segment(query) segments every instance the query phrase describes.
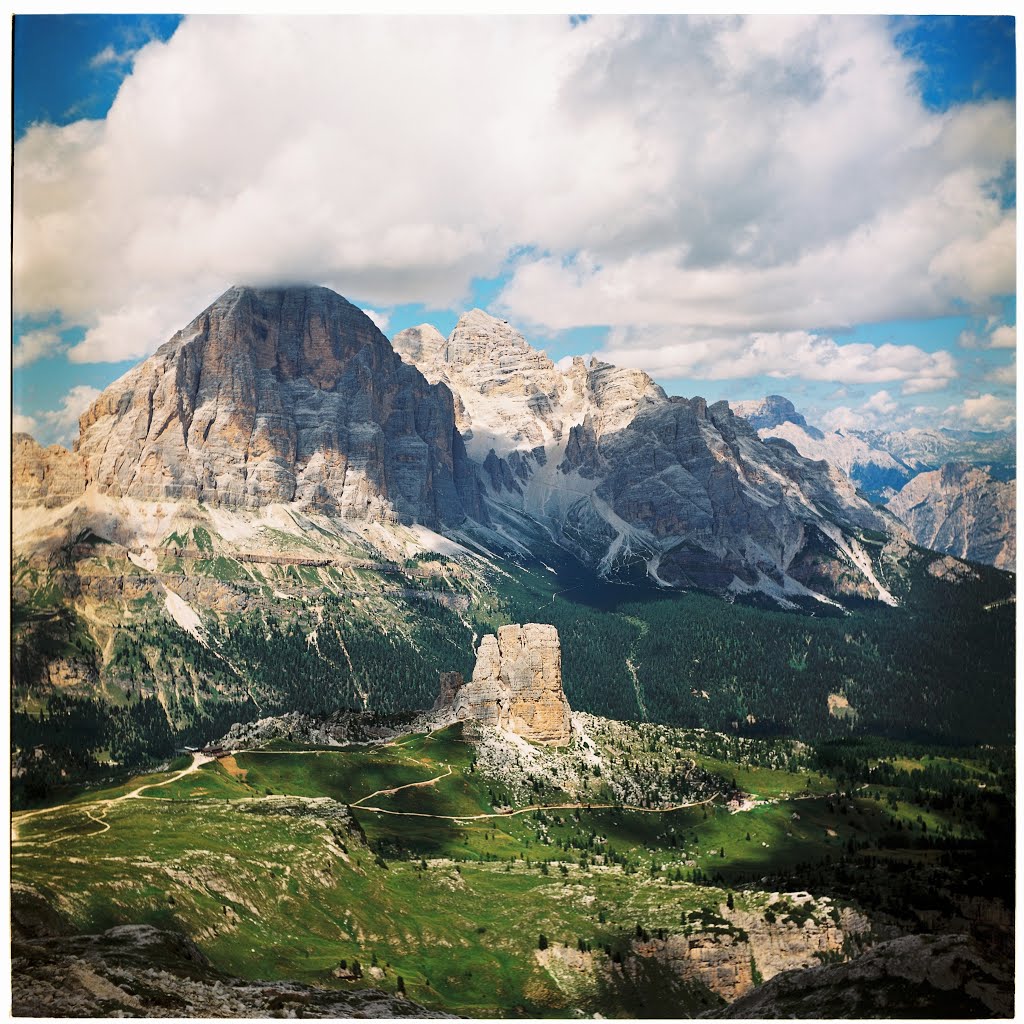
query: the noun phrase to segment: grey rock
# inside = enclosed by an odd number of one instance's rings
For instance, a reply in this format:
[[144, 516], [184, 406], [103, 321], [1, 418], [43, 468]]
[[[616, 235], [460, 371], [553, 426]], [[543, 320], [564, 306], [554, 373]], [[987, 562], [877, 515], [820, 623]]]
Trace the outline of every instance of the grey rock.
[[251, 507], [294, 502], [313, 511], [349, 518], [422, 523], [433, 526], [461, 521], [468, 513], [480, 513], [474, 478], [455, 424], [453, 397], [444, 385], [431, 385], [415, 368], [402, 362], [368, 317], [341, 297], [325, 288], [235, 289], [230, 289], [151, 357], [105, 391], [81, 419], [77, 449], [88, 468], [88, 479], [103, 493], [146, 500], [195, 499], [227, 506]]
[[863, 1018], [913, 1018], [918, 1019], [1012, 1017], [1014, 1005], [1013, 972], [992, 963], [969, 938], [959, 935], [909, 935], [878, 944], [851, 962], [791, 971], [780, 974], [723, 1009], [702, 1015], [706, 1017], [746, 1019]]
[[916, 543], [933, 550], [1013, 571], [1016, 563], [1015, 533], [1016, 519], [1015, 480], [1000, 481], [993, 478], [985, 467], [972, 466], [965, 462], [947, 463], [939, 470], [919, 474], [888, 502], [888, 508], [910, 528]]

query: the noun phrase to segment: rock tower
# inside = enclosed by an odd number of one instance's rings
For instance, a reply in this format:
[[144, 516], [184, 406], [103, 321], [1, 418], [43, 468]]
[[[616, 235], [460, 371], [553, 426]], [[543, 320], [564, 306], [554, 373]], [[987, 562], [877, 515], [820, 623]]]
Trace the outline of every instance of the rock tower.
[[510, 731], [534, 742], [550, 745], [565, 745], [571, 737], [571, 710], [562, 688], [560, 643], [557, 630], [553, 625], [529, 623], [524, 625], [506, 625], [482, 638], [472, 679], [466, 684], [458, 673], [442, 673], [441, 690], [434, 709], [457, 721], [475, 721]]

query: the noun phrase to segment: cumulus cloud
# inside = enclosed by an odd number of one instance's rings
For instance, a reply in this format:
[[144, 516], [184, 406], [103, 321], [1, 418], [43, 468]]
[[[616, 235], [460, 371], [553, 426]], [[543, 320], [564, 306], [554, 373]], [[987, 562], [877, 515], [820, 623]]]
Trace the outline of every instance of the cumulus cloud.
[[995, 368], [987, 375], [986, 379], [992, 382], [1006, 386], [1015, 386], [1017, 377], [1016, 360], [1005, 366]]
[[390, 320], [390, 314], [367, 308], [363, 308], [362, 312], [367, 315], [382, 333], [386, 334]]
[[[963, 303], [980, 308], [1014, 287], [1015, 217], [993, 188], [1015, 154], [1014, 105], [990, 100], [938, 114], [925, 109], [913, 87], [916, 64], [898, 52], [883, 18], [599, 17], [572, 26], [565, 16], [490, 18], [188, 17], [168, 42], [142, 46], [106, 120], [33, 126], [15, 146], [14, 311], [61, 314], [65, 323], [89, 329], [73, 360], [119, 359], [150, 351], [230, 284], [307, 281], [329, 285], [376, 308], [415, 301], [437, 309], [462, 302], [473, 278], [513, 273], [499, 303], [520, 321], [550, 330], [589, 324], [647, 324], [767, 333], [943, 313]], [[924, 389], [947, 370], [941, 365], [918, 380]]]
[[990, 344], [992, 348], [1013, 349], [1016, 347], [1016, 329], [1015, 325], [1002, 325], [992, 332], [990, 340]]
[[598, 356], [618, 365], [638, 365], [654, 375], [669, 378], [724, 380], [765, 375], [779, 379], [800, 378], [805, 380], [834, 382], [839, 385], [901, 383], [903, 395], [943, 389], [957, 376], [955, 359], [945, 350], [929, 352], [912, 345], [854, 343], [840, 344], [830, 337], [803, 331], [756, 333], [748, 335], [700, 336], [699, 332], [657, 328], [644, 330], [617, 328], [610, 332], [608, 345]]
[[99, 314], [95, 324], [88, 329], [83, 340], [68, 351], [68, 359], [77, 363], [110, 362], [139, 358], [149, 353], [192, 319], [199, 310], [194, 308], [185, 300], [173, 298], [163, 304], [151, 305], [141, 302]]
[[958, 335], [958, 343], [961, 347], [970, 349], [991, 348], [1012, 349], [1016, 347], [1016, 326], [1004, 324], [995, 326], [999, 322], [991, 318], [984, 331], [979, 334], [976, 330], [966, 329]]
[[32, 416], [17, 412], [12, 412], [12, 433], [25, 433], [35, 435], [38, 429], [38, 421]]
[[43, 443], [57, 443], [67, 445], [78, 435], [78, 419], [100, 395], [100, 389], [87, 385], [78, 385], [71, 388], [69, 392], [65, 395], [56, 409], [44, 411], [39, 414], [40, 435], [38, 439]]
[[40, 359], [54, 355], [65, 350], [66, 346], [59, 333], [55, 330], [46, 328], [27, 332], [21, 335], [12, 347], [12, 368], [20, 368], [28, 365]]
[[827, 430], [846, 432], [856, 430], [881, 429], [895, 429], [912, 425], [917, 426], [934, 420], [934, 410], [919, 406], [908, 408], [896, 400], [887, 390], [883, 389], [875, 393], [858, 406], [841, 405], [825, 411], [818, 418], [820, 425]]
[[890, 416], [898, 410], [899, 406], [896, 401], [888, 391], [883, 389], [877, 392], [868, 399], [864, 404], [864, 409], [885, 416]]
[[977, 397], [965, 399], [962, 403], [946, 408], [945, 415], [963, 425], [989, 431], [999, 431], [1011, 429], [1016, 420], [1016, 404], [1014, 399], [988, 394], [984, 394]]

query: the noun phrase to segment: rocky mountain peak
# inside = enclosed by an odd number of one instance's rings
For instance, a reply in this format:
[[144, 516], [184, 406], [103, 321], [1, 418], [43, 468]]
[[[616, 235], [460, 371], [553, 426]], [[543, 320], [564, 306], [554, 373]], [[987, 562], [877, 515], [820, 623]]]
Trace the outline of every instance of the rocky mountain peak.
[[944, 464], [940, 469], [918, 474], [890, 499], [887, 507], [908, 526], [918, 544], [935, 550], [1013, 571], [1016, 564], [1016, 505], [1015, 482], [995, 479], [986, 468], [959, 461]]
[[759, 400], [743, 401], [729, 403], [735, 414], [746, 418], [755, 430], [768, 429], [777, 427], [784, 423], [792, 423], [808, 431], [813, 431], [813, 435], [820, 437], [821, 433], [808, 425], [804, 416], [798, 412], [790, 400], [780, 395], [769, 395]]
[[365, 519], [420, 521], [429, 525], [462, 520], [467, 512], [463, 497], [472, 504], [472, 474], [466, 470], [464, 446], [455, 428], [453, 400], [448, 389], [431, 385], [415, 367], [403, 363], [369, 317], [338, 294], [320, 287], [253, 288], [237, 286], [228, 290], [152, 356], [106, 390], [81, 419], [77, 448], [85, 461], [89, 483], [102, 493], [146, 500], [199, 499], [216, 504], [249, 507], [293, 501], [325, 513]]

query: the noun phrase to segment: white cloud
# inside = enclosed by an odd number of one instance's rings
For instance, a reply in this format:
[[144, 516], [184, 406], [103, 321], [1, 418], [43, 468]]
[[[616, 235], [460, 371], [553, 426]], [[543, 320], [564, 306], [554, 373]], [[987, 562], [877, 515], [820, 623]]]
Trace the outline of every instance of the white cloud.
[[28, 365], [42, 358], [54, 355], [65, 350], [66, 346], [57, 331], [47, 328], [27, 332], [21, 335], [12, 347], [12, 368], [20, 368]]
[[958, 344], [962, 347], [970, 349], [993, 348], [1011, 349], [1016, 347], [1016, 329], [1015, 325], [1002, 324], [997, 326], [998, 322], [997, 318], [989, 318], [985, 332], [981, 334], [969, 329], [962, 331], [958, 337]]
[[820, 426], [829, 431], [845, 431], [865, 429], [874, 425], [873, 420], [864, 414], [863, 410], [858, 412], [848, 406], [842, 405], [829, 410], [820, 417]]
[[1006, 386], [1016, 386], [1017, 374], [1016, 362], [1015, 360], [1009, 364], [991, 370], [985, 379], [992, 382]]
[[1011, 429], [1016, 419], [1016, 404], [1014, 399], [1001, 397], [991, 394], [984, 394], [977, 397], [965, 399], [961, 404], [949, 407], [944, 414], [964, 426], [990, 431], [999, 431]]
[[368, 316], [382, 333], [386, 334], [390, 320], [390, 314], [385, 312], [379, 312], [370, 308], [365, 308], [361, 311]]
[[71, 388], [56, 409], [40, 412], [39, 417], [42, 423], [39, 440], [43, 443], [69, 444], [78, 434], [78, 422], [80, 417], [101, 394], [100, 389], [87, 385], [78, 385]]
[[883, 389], [877, 392], [868, 399], [864, 404], [864, 409], [885, 416], [891, 416], [898, 410], [899, 405], [888, 391]]
[[89, 68], [96, 69], [112, 65], [123, 66], [131, 63], [138, 50], [130, 48], [120, 52], [112, 45], [107, 45], [90, 59]]
[[712, 336], [693, 331], [680, 331], [664, 328], [637, 330], [618, 328], [611, 330], [607, 346], [598, 356], [618, 365], [638, 365], [656, 377], [721, 380], [764, 376], [833, 382], [839, 385], [901, 383], [904, 395], [943, 389], [957, 376], [957, 366], [951, 354], [943, 350], [931, 353], [912, 345], [854, 343], [840, 344], [828, 336], [799, 331]]
[[518, 320], [551, 329], [587, 324], [655, 324], [762, 333], [943, 313], [962, 302], [980, 308], [1014, 287], [1014, 211], [1004, 209], [991, 186], [1015, 154], [1013, 104], [993, 100], [934, 114], [923, 107], [912, 86], [916, 65], [895, 50], [884, 18], [596, 17], [573, 29], [559, 17], [360, 18], [188, 17], [169, 42], [141, 47], [106, 120], [33, 126], [15, 146], [14, 307], [17, 314], [60, 312], [65, 323], [90, 329], [71, 357], [79, 361], [117, 359], [150, 351], [230, 284], [310, 280], [377, 307], [416, 301], [438, 308], [462, 301], [473, 278], [497, 275], [518, 254], [501, 302]]
[[12, 412], [12, 433], [25, 433], [35, 435], [38, 429], [38, 423], [34, 417], [17, 412]]
[[994, 330], [991, 335], [990, 344], [991, 348], [1012, 349], [1016, 347], [1016, 329], [1015, 325], [1002, 325]]
[[184, 301], [172, 300], [162, 305], [132, 305], [101, 314], [95, 324], [87, 331], [83, 340], [69, 350], [68, 357], [74, 363], [109, 362], [140, 358], [149, 353], [172, 336], [175, 331], [185, 326], [199, 310]]

